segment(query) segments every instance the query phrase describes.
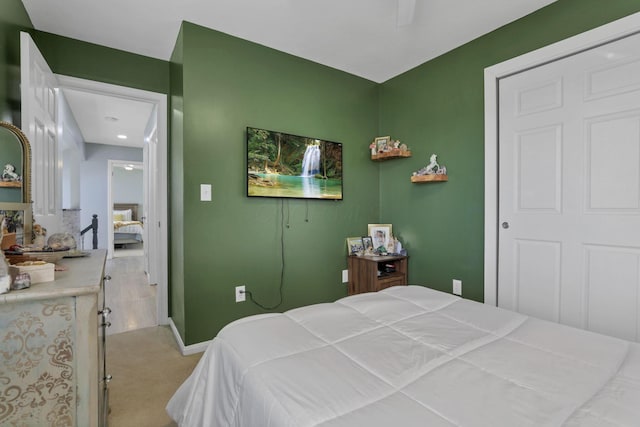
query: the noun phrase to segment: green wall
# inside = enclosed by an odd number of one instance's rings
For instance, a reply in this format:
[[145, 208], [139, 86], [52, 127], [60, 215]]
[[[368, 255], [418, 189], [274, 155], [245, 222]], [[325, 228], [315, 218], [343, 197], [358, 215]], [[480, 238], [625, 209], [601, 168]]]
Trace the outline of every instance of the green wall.
[[[366, 234], [366, 224], [379, 218], [378, 166], [369, 160], [367, 146], [377, 130], [377, 85], [372, 82], [271, 49], [185, 22], [179, 47], [182, 67], [183, 133], [180, 148], [174, 147], [172, 155], [182, 156], [183, 171], [173, 170], [173, 186], [181, 180], [182, 187], [172, 194], [172, 206], [183, 206], [180, 230], [173, 230], [171, 234], [181, 233], [182, 247], [177, 249], [172, 242], [172, 263], [184, 262], [185, 344], [209, 340], [228, 322], [246, 315], [265, 312], [250, 302], [235, 304], [234, 286], [245, 285], [264, 306], [277, 304], [280, 279], [280, 236], [283, 231], [285, 244], [284, 301], [277, 311], [313, 303], [331, 301], [346, 295], [346, 285], [341, 283], [341, 270], [347, 267], [345, 237]], [[344, 200], [338, 202], [246, 198], [245, 129], [251, 126], [342, 142], [344, 165]], [[200, 183], [213, 183], [213, 202], [199, 202]], [[282, 227], [283, 214], [287, 226]]]
[[19, 126], [20, 122], [20, 71], [19, 67], [20, 59], [20, 31], [31, 31], [33, 27], [24, 7], [20, 0], [4, 0], [2, 4], [2, 11], [0, 15], [0, 120], [6, 121]]
[[[382, 84], [380, 88], [380, 134], [393, 136], [408, 144], [414, 154], [411, 159], [385, 162], [380, 168], [380, 194], [381, 220], [393, 222], [394, 230], [410, 252], [410, 282], [424, 284], [450, 293], [453, 278], [463, 280], [463, 297], [482, 301], [484, 281], [484, 92], [484, 68], [593, 28], [640, 10], [640, 0], [616, 0], [606, 2], [606, 7], [600, 0], [559, 0], [551, 5], [469, 43]], [[410, 173], [427, 164], [432, 153], [437, 153], [440, 164], [447, 165], [449, 181], [445, 183], [409, 184]]]
[[[449, 291], [452, 277], [464, 280], [464, 297], [483, 300], [484, 143], [483, 78], [484, 68], [640, 10], [640, 0], [610, 0], [604, 8], [598, 0], [562, 0], [380, 85], [252, 43], [187, 23], [183, 25], [170, 63], [34, 30], [19, 0], [7, 0], [12, 3], [0, 19], [0, 114], [4, 117], [19, 113], [19, 29], [31, 30], [35, 41], [56, 73], [171, 94], [170, 123], [170, 281], [171, 315], [186, 345], [208, 340], [230, 321], [246, 315], [264, 312], [251, 303], [234, 303], [234, 286], [245, 285], [263, 305], [277, 303], [280, 274], [280, 235], [284, 231], [285, 253], [284, 303], [278, 310], [324, 301], [332, 301], [346, 294], [346, 286], [340, 282], [340, 271], [346, 267], [344, 237], [365, 234], [367, 222], [391, 223], [410, 253], [410, 281]], [[337, 141], [344, 143], [345, 200], [340, 202], [263, 199], [245, 197], [245, 126], [261, 127]], [[375, 135], [390, 135], [411, 146], [413, 158], [376, 163], [370, 161], [367, 145]], [[450, 181], [437, 184], [410, 184], [410, 173], [427, 164], [430, 153], [437, 153], [450, 172]], [[200, 183], [213, 183], [213, 202], [198, 202]]]
[[168, 94], [170, 85], [169, 62], [77, 40], [41, 31], [34, 31], [33, 39], [54, 73], [69, 76], [97, 81], [160, 93]]

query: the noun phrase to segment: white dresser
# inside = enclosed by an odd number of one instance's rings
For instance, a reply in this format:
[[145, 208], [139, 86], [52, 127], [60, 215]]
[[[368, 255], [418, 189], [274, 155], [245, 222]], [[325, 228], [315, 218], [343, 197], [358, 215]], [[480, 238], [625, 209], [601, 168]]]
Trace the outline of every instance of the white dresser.
[[0, 295], [0, 425], [51, 426], [85, 426], [90, 427], [106, 425], [108, 402], [107, 376], [105, 370], [105, 329], [108, 324], [107, 316], [110, 310], [104, 308], [104, 271], [106, 250], [95, 250], [88, 257], [64, 259], [57, 264], [63, 266], [68, 270], [55, 272], [55, 281], [35, 284], [28, 289], [15, 291]]

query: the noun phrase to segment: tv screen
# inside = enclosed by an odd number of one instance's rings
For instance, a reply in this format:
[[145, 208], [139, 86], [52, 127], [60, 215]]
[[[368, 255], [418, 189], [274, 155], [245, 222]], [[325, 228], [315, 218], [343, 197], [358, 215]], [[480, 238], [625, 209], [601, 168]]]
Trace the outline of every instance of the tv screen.
[[254, 197], [302, 198], [309, 199], [342, 200], [343, 196], [342, 144], [315, 138], [299, 136], [280, 132], [248, 127], [246, 135], [247, 147], [247, 196]]

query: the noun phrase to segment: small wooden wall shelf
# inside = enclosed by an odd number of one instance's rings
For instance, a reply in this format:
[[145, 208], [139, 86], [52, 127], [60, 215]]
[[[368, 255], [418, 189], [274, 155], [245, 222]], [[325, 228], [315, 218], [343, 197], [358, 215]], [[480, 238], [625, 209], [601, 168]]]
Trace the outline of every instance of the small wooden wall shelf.
[[395, 158], [407, 158], [412, 156], [411, 151], [406, 151], [408, 150], [403, 151], [399, 149], [393, 149], [393, 150], [373, 155], [371, 155], [371, 159], [375, 161], [379, 161], [388, 160]]
[[448, 181], [448, 176], [444, 174], [432, 174], [428, 175], [417, 175], [411, 176], [411, 181], [412, 183], [435, 182], [439, 182]]
[[22, 187], [22, 183], [21, 182], [13, 181], [0, 181], [0, 187], [20, 188]]

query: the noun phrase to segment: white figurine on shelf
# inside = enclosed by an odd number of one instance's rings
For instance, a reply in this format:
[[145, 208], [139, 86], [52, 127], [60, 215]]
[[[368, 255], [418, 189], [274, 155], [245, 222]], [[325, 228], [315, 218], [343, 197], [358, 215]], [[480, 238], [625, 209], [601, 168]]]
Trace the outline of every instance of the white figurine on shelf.
[[1, 177], [3, 181], [18, 181], [20, 180], [20, 176], [15, 172], [15, 167], [11, 164], [6, 164], [2, 173]]
[[446, 166], [440, 166], [437, 161], [437, 154], [432, 154], [430, 158], [430, 162], [427, 166], [422, 168], [416, 172], [413, 172], [413, 176], [420, 175], [446, 175]]
[[435, 174], [438, 170], [440, 166], [437, 162], [437, 156], [436, 154], [432, 154], [430, 158], [430, 163], [427, 165], [426, 170], [426, 174]]

